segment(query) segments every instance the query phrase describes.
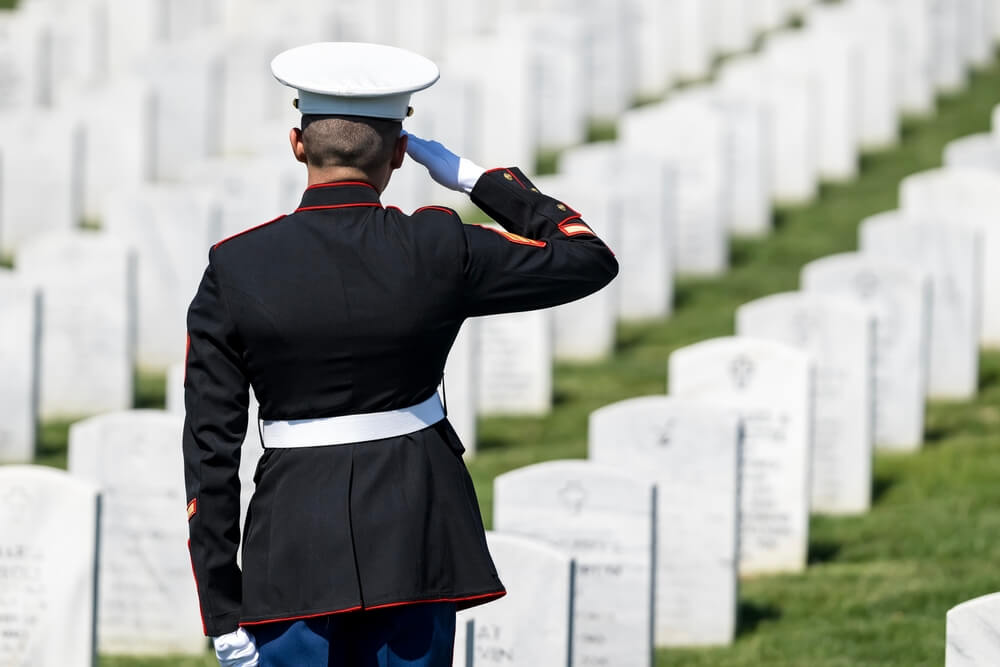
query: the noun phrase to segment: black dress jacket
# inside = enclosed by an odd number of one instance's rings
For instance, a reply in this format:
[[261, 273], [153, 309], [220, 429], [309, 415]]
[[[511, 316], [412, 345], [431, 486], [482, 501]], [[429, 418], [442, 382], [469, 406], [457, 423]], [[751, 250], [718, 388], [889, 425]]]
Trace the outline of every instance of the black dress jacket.
[[206, 635], [218, 636], [243, 625], [428, 601], [454, 601], [460, 609], [501, 597], [505, 591], [488, 552], [474, 489], [460, 454], [465, 450], [447, 420], [408, 435], [345, 445], [265, 450], [255, 474], [256, 486], [245, 524], [241, 569], [237, 566], [240, 448], [247, 428], [248, 386], [253, 385], [263, 420], [294, 420], [402, 409], [428, 399], [439, 384], [450, 347], [466, 317], [550, 307], [586, 296], [607, 284], [618, 272], [614, 255], [569, 206], [538, 192], [517, 168], [487, 171], [476, 184], [471, 199], [507, 231], [464, 224], [453, 210], [431, 206], [408, 214], [381, 205], [376, 189], [364, 182], [336, 182], [308, 187], [297, 211], [214, 245], [199, 289], [189, 309], [185, 391], [186, 417], [183, 440], [191, 554]]

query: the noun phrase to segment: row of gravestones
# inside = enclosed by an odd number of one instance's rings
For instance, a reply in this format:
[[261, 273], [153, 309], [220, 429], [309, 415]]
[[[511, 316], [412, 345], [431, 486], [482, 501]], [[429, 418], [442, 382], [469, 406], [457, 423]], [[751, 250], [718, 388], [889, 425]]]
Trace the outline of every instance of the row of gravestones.
[[[174, 48], [165, 36], [162, 50], [149, 57], [157, 65], [140, 80], [120, 76], [80, 91], [81, 102], [68, 113], [60, 95], [49, 99], [54, 108], [40, 115], [27, 113], [12, 96], [8, 101], [0, 153], [25, 169], [1, 170], [0, 248], [17, 252], [15, 273], [0, 272], [0, 315], [9, 325], [0, 337], [1, 390], [14, 416], [0, 431], [0, 461], [24, 462], [32, 460], [36, 419], [68, 418], [128, 408], [133, 396], [133, 367], [156, 370], [180, 358], [185, 308], [204, 266], [205, 248], [218, 239], [242, 230], [249, 221], [293, 208], [301, 187], [299, 166], [262, 157], [234, 160], [205, 158], [211, 151], [205, 137], [194, 130], [220, 121], [197, 104], [170, 108], [179, 99], [206, 98], [201, 92], [232, 78], [243, 82], [248, 59], [242, 51], [218, 55], [215, 50]], [[551, 368], [551, 358], [576, 359], [607, 355], [613, 346], [616, 314], [629, 318], [663, 316], [672, 300], [668, 226], [674, 201], [669, 170], [640, 175], [641, 164], [633, 164], [633, 192], [657, 190], [657, 198], [623, 213], [650, 222], [660, 252], [633, 255], [632, 276], [619, 296], [616, 287], [551, 315], [523, 315], [486, 320], [480, 330], [464, 334], [449, 369], [454, 419], [468, 442], [474, 443], [475, 414], [542, 414], [551, 407], [551, 373], [535, 383], [536, 368]], [[77, 14], [55, 12], [43, 1], [5, 18], [11, 27], [4, 39], [38, 37], [53, 59], [67, 68], [74, 48], [97, 48], [90, 39], [56, 30]], [[68, 157], [53, 168], [32, 167], [25, 161], [50, 152], [36, 150], [39, 139], [70, 148]], [[617, 200], [591, 198], [597, 219], [610, 221], [602, 231], [612, 240], [620, 219]], [[94, 21], [114, 21], [125, 6], [112, 4], [100, 12], [95, 3], [93, 20], [75, 26], [89, 36]], [[101, 233], [73, 229], [81, 214], [102, 219]], [[580, 161], [599, 168], [605, 151], [580, 152]], [[444, 94], [431, 117], [450, 128]], [[536, 333], [530, 355], [518, 334], [526, 326]], [[48, 127], [42, 136], [24, 131], [30, 121]], [[14, 88], [34, 80], [14, 77], [7, 84]], [[139, 110], [124, 117], [114, 111], [127, 105]], [[208, 12], [198, 25], [207, 30], [215, 14]], [[635, 281], [635, 266], [644, 271], [646, 281]], [[160, 13], [171, 18], [180, 5]], [[146, 183], [158, 179], [179, 180], [175, 183]], [[25, 55], [14, 50], [0, 59]], [[637, 243], [634, 233], [622, 241]]]
[[[669, 362], [669, 396], [640, 398], [605, 407], [590, 416], [589, 461], [561, 461], [534, 465], [497, 477], [494, 486], [494, 530], [489, 543], [510, 599], [460, 613], [455, 664], [650, 665], [653, 646], [724, 645], [735, 633], [739, 575], [800, 571], [806, 567], [809, 513], [859, 514], [871, 506], [872, 447], [911, 451], [922, 444], [925, 398], [970, 399], [977, 393], [982, 289], [981, 235], [988, 222], [963, 208], [980, 198], [997, 210], [1000, 174], [945, 168], [913, 175], [901, 183], [903, 210], [863, 220], [859, 232], [861, 252], [825, 257], [803, 267], [801, 292], [774, 295], [744, 305], [736, 313], [737, 337], [709, 340], [673, 352]], [[960, 607], [949, 616], [949, 659], [959, 666], [958, 655], [999, 655], [994, 623], [985, 622], [981, 602]]]
[[[223, 122], [214, 92], [223, 90], [223, 110], [238, 108], [236, 120], [281, 117], [271, 105], [250, 111], [231, 97], [266, 90], [255, 82], [278, 42], [251, 38], [223, 51], [211, 45], [207, 30], [218, 18], [212, 2], [199, 9], [184, 0], [149, 2], [96, 1], [83, 3], [25, 1], [27, 11], [0, 17], [0, 64], [4, 74], [2, 160], [24, 168], [4, 171], [0, 191], [0, 246], [7, 255], [16, 251], [17, 270], [0, 275], [2, 396], [19, 419], [5, 420], [0, 445], [5, 460], [31, 460], [35, 413], [47, 418], [118, 410], [131, 404], [133, 366], [160, 367], [177, 357], [184, 307], [203, 266], [205, 248], [218, 238], [243, 228], [248, 220], [293, 207], [301, 176], [264, 158], [206, 161], [205, 156], [238, 149], [265, 157], [275, 151], [261, 135], [276, 123]], [[199, 652], [204, 649], [183, 541], [186, 530], [174, 509], [184, 502], [177, 449], [183, 419], [177, 413], [115, 412], [74, 424], [70, 437], [69, 474], [24, 465], [0, 468], [4, 609], [0, 623], [0, 663], [91, 665], [98, 650], [109, 653]], [[493, 326], [498, 354], [481, 354], [495, 372], [508, 371], [514, 320]], [[494, 391], [504, 412], [522, 388], [516, 376], [484, 384], [485, 403]], [[244, 513], [259, 445], [251, 428], [240, 473], [244, 481]], [[454, 402], [469, 401], [470, 365], [448, 372]], [[80, 217], [101, 218], [102, 232], [74, 230]], [[532, 320], [540, 341], [551, 340], [551, 320]], [[463, 334], [454, 358], [475, 354], [477, 347]], [[180, 379], [173, 373], [169, 408], [178, 413]], [[543, 345], [526, 363], [551, 363], [551, 349]], [[530, 397], [533, 406], [550, 400], [551, 384]], [[40, 161], [57, 150], [67, 158], [54, 164]], [[27, 133], [28, 124], [45, 126], [46, 133]], [[239, 128], [216, 137], [208, 128]], [[39, 141], [52, 141], [53, 151], [37, 150]], [[442, 100], [432, 117], [448, 117]], [[786, 11], [775, 4], [771, 12], [776, 21]], [[188, 32], [200, 34], [199, 40], [178, 41]], [[155, 16], [167, 22], [149, 31]], [[47, 641], [57, 631], [61, 642]]]
[[[1000, 593], [991, 593], [958, 605], [947, 613], [946, 628], [947, 637], [946, 650], [946, 667], [974, 667], [978, 665], [993, 664], [1000, 661]], [[996, 176], [981, 183], [980, 188], [991, 188], [994, 193], [1000, 184], [1000, 104], [993, 111], [993, 132], [973, 135], [950, 142], [944, 150], [944, 165], [970, 174], [967, 178], [972, 179], [971, 170], [982, 170], [993, 172]], [[996, 247], [1000, 228], [996, 220], [997, 205], [980, 202], [979, 207], [979, 223], [986, 229], [991, 217], [993, 233], [983, 231], [984, 245]], [[999, 278], [995, 272], [996, 260], [991, 264], [987, 263], [986, 270], [994, 285]], [[966, 196], [968, 191], [963, 190], [961, 195]]]
[[[324, 39], [371, 40], [417, 48], [442, 62], [442, 83], [417, 98], [418, 116], [410, 126], [488, 164], [518, 164], [531, 168], [537, 149], [583, 142], [590, 118], [615, 118], [638, 96], [660, 95], [674, 79], [704, 76], [716, 52], [749, 49], [754, 28], [773, 28], [810, 0], [781, 0], [757, 8], [747, 0], [672, 0], [669, 4], [647, 0], [554, 0], [544, 3], [461, 3], [451, 0], [309, 3], [288, 8], [253, 0], [24, 0], [18, 11], [0, 13], [0, 153], [4, 161], [24, 168], [3, 171], [0, 187], [0, 250], [11, 254], [28, 235], [73, 225], [82, 217], [103, 218], [110, 192], [152, 181], [176, 182], [192, 179], [191, 167], [209, 156], [288, 155], [284, 137], [297, 116], [267, 72], [268, 59], [290, 45]], [[428, 178], [399, 175], [395, 198], [411, 208], [424, 204], [431, 193]], [[664, 40], [673, 29], [687, 35], [708, 32], [701, 40]], [[746, 34], [728, 43], [714, 31]], [[45, 134], [26, 130], [41, 123], [49, 129]], [[440, 16], [462, 17], [461, 21], [440, 21]]]

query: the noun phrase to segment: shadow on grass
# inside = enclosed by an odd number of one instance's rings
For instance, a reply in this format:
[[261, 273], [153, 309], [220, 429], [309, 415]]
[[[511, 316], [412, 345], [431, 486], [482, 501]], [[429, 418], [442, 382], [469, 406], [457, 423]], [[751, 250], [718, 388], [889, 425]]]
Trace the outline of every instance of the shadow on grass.
[[838, 543], [826, 540], [820, 540], [816, 541], [811, 541], [808, 548], [807, 563], [811, 565], [813, 564], [826, 563], [834, 561], [842, 549], [842, 545]]
[[896, 484], [896, 480], [890, 476], [876, 474], [873, 479], [872, 492], [872, 505], [878, 504], [886, 493]]
[[997, 386], [1000, 386], [1000, 367], [988, 367], [984, 368], [981, 366], [979, 382], [979, 391], [985, 391]]
[[744, 636], [753, 632], [762, 622], [779, 620], [782, 615], [779, 608], [771, 604], [760, 604], [743, 600], [739, 602], [738, 606], [737, 637]]

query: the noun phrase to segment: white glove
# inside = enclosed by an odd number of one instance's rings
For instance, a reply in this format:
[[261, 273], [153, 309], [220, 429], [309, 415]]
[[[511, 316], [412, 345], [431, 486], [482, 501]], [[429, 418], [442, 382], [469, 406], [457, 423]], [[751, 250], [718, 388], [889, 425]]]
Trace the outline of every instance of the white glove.
[[240, 627], [236, 631], [220, 636], [212, 638], [217, 658], [221, 667], [257, 667], [259, 663], [259, 657], [256, 645], [253, 638], [244, 628]]
[[485, 169], [467, 159], [454, 154], [437, 141], [427, 141], [404, 131], [408, 138], [407, 153], [414, 160], [427, 168], [432, 178], [441, 185], [449, 189], [469, 194]]

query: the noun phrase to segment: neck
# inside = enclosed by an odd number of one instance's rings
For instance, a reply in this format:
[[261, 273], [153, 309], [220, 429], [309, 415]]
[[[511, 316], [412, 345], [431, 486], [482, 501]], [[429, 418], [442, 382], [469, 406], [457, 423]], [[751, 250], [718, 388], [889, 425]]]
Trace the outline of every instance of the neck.
[[341, 181], [358, 181], [369, 183], [381, 194], [388, 183], [387, 173], [372, 173], [353, 167], [332, 167], [320, 168], [308, 166], [308, 186]]

